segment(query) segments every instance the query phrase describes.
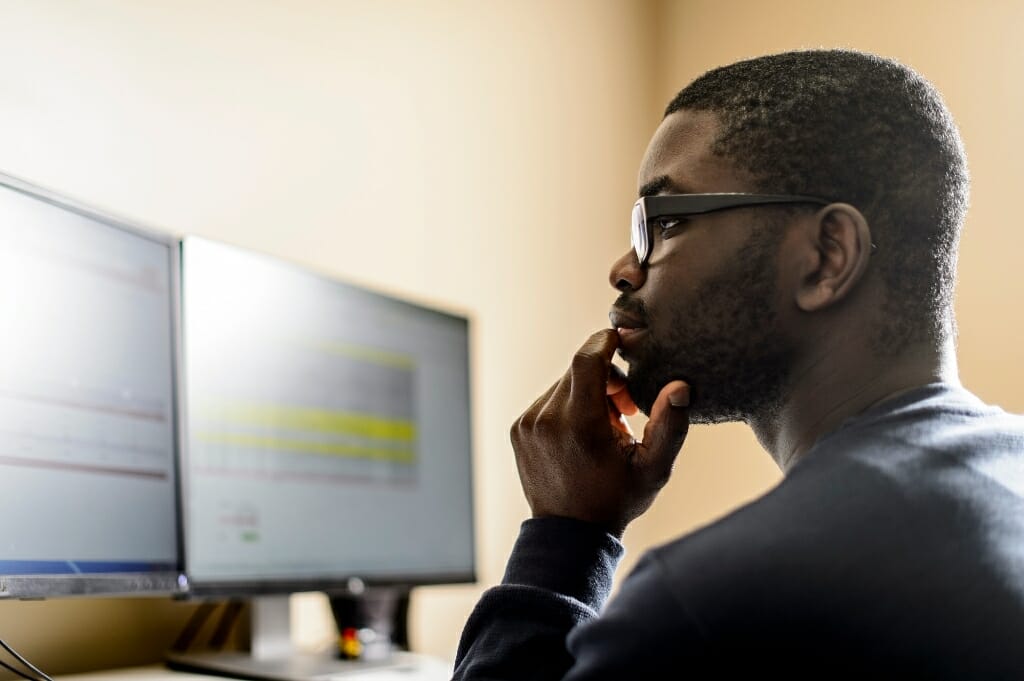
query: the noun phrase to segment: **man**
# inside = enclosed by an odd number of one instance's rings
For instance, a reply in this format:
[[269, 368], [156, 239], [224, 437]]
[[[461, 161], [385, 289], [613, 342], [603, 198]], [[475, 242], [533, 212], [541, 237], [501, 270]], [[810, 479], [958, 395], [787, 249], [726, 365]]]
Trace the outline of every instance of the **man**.
[[[686, 87], [670, 104], [641, 164], [631, 250], [611, 267], [611, 284], [621, 293], [611, 312], [613, 329], [597, 332], [581, 347], [564, 377], [528, 409], [511, 430], [519, 474], [534, 517], [524, 523], [501, 585], [485, 593], [465, 628], [456, 665], [457, 679], [574, 679], [722, 678], [779, 673], [789, 678], [1024, 678], [1024, 421], [980, 402], [957, 383], [952, 306], [957, 244], [969, 192], [966, 164], [957, 129], [937, 93], [912, 70], [889, 60], [850, 51], [805, 51], [760, 58], [713, 70]], [[775, 489], [715, 523], [646, 554], [601, 615], [627, 524], [646, 510], [667, 479], [690, 422], [710, 423], [746, 421], [786, 475]], [[641, 441], [633, 440], [622, 417], [638, 409], [650, 416]], [[627, 378], [610, 363], [616, 351], [630, 364]]]

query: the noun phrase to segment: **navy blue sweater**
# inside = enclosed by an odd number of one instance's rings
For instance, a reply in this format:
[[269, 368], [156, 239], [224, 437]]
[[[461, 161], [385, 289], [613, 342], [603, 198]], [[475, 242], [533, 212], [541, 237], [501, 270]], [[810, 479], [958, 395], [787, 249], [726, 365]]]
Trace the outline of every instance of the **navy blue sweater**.
[[716, 522], [646, 554], [602, 613], [622, 547], [615, 538], [584, 522], [560, 518], [530, 519], [523, 524], [501, 585], [485, 592], [466, 625], [456, 660], [456, 680], [719, 678], [818, 678], [1024, 679], [1024, 419], [986, 405], [959, 387], [935, 384], [904, 394], [851, 419], [818, 442], [772, 491]]

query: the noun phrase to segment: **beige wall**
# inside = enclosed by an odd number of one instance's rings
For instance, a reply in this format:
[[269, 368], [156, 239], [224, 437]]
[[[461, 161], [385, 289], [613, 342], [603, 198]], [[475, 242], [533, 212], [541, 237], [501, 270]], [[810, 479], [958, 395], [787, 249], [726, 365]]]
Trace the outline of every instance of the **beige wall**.
[[[0, 169], [118, 213], [177, 232], [203, 234], [270, 252], [355, 282], [467, 313], [472, 317], [479, 585], [420, 589], [414, 601], [413, 636], [418, 649], [452, 656], [462, 623], [482, 588], [498, 580], [519, 522], [526, 515], [507, 438], [508, 425], [562, 370], [571, 353], [589, 332], [604, 325], [612, 293], [605, 282], [608, 263], [627, 246], [626, 222], [640, 156], [665, 104], [679, 86], [709, 67], [759, 53], [806, 46], [843, 45], [890, 54], [917, 67], [940, 86], [962, 126], [976, 185], [963, 251], [959, 300], [963, 377], [985, 398], [1023, 412], [1019, 299], [1024, 288], [1011, 268], [1024, 243], [1009, 202], [1024, 184], [1020, 158], [1024, 53], [1014, 32], [1022, 17], [1012, 3], [960, 4], [929, 2], [635, 2], [631, 0], [492, 3], [465, 1], [184, 2], [0, 1]], [[88, 601], [0, 604], [0, 633], [52, 671], [156, 660], [192, 607], [161, 601]], [[777, 481], [779, 475], [744, 427], [694, 428], [673, 480], [653, 510], [627, 533], [628, 567], [644, 547], [711, 519]], [[322, 598], [296, 598], [296, 624], [304, 643], [322, 641], [330, 632]]]
[[[507, 437], [509, 424], [562, 369], [585, 335], [605, 325], [612, 291], [606, 282], [608, 264], [628, 246], [628, 217], [637, 163], [656, 118], [648, 106], [654, 91], [652, 57], [646, 46], [654, 21], [646, 5], [629, 2], [324, 1], [150, 2], [85, 0], [0, 2], [0, 169], [137, 220], [172, 230], [216, 237], [283, 256], [339, 277], [471, 315], [479, 571], [482, 584], [497, 582], [520, 521], [526, 514]], [[180, 627], [185, 607], [164, 602], [0, 603], [0, 633], [55, 671], [157, 657]], [[413, 635], [419, 649], [453, 656], [460, 628], [482, 587], [473, 585], [424, 589], [415, 596]], [[303, 642], [321, 641], [330, 629], [322, 599], [300, 599], [299, 622]], [[102, 626], [66, 628], [61, 623], [93, 612]], [[148, 621], [146, 640], [135, 634], [139, 617]]]

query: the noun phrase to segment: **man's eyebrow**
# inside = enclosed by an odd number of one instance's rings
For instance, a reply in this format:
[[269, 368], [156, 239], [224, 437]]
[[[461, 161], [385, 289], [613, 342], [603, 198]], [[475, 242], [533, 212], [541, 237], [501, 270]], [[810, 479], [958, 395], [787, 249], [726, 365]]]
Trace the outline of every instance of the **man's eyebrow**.
[[639, 192], [639, 197], [644, 197], [653, 196], [664, 192], [669, 189], [674, 193], [685, 193], [668, 175], [658, 177], [642, 186]]

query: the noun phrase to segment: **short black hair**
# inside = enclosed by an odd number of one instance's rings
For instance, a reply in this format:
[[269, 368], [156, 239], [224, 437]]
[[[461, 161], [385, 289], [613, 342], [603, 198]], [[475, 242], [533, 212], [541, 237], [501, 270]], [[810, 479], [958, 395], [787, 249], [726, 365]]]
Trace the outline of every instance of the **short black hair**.
[[822, 196], [854, 205], [867, 217], [878, 252], [873, 256], [886, 288], [883, 319], [872, 344], [887, 354], [898, 352], [914, 341], [942, 341], [955, 334], [952, 306], [959, 236], [968, 201], [969, 181], [965, 154], [956, 125], [936, 89], [912, 69], [890, 59], [851, 50], [805, 50], [760, 57], [708, 71], [682, 90], [667, 107], [665, 117], [681, 109], [713, 112], [723, 125], [712, 151], [750, 173], [758, 191]]

